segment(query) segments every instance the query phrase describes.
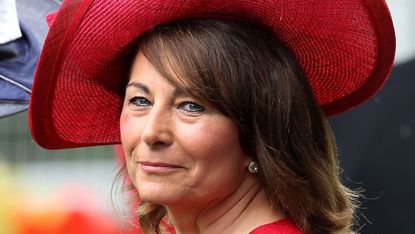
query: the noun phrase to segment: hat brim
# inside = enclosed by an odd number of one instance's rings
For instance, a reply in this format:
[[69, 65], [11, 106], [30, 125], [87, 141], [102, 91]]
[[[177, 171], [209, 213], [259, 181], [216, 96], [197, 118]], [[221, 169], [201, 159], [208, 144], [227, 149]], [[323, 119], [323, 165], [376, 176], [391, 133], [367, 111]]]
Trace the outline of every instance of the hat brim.
[[255, 21], [271, 28], [293, 53], [308, 78], [317, 101], [328, 116], [342, 112], [358, 105], [374, 95], [386, 80], [393, 64], [395, 45], [394, 32], [390, 14], [384, 1], [374, 0], [308, 1], [292, 1], [284, 0], [264, 1], [261, 6], [256, 1], [240, 0], [214, 0], [209, 2], [193, 0], [187, 1], [166, 0], [160, 1], [145, 0], [141, 1], [127, 0], [121, 4], [113, 0], [91, 1], [72, 0], [64, 2], [55, 19], [46, 40], [36, 72], [29, 114], [29, 119], [33, 138], [43, 147], [52, 149], [120, 143], [119, 116], [122, 106], [122, 81], [128, 74], [128, 66], [136, 39], [155, 25], [179, 19], [208, 17], [245, 19]]

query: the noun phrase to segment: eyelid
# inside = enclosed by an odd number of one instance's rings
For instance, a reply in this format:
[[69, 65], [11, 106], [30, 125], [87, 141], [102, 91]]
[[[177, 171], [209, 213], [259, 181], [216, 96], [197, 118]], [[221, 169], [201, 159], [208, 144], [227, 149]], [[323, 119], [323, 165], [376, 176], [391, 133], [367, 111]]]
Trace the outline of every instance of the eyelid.
[[141, 95], [129, 95], [131, 96], [127, 96], [126, 100], [127, 100], [129, 104], [130, 102], [131, 104], [132, 100], [142, 97]]
[[[141, 95], [134, 95], [127, 97], [127, 101], [129, 106], [133, 106], [132, 109], [141, 109], [146, 108], [152, 105], [152, 102], [147, 98]], [[144, 99], [146, 103], [144, 104], [134, 103], [139, 100], [140, 98], [142, 102]]]
[[[195, 114], [197, 113], [201, 113], [205, 111], [206, 109], [205, 107], [197, 102], [188, 100], [187, 101], [183, 101], [179, 103], [178, 107], [183, 110], [187, 112]], [[184, 107], [187, 105], [189, 105], [190, 104], [198, 106], [196, 110], [190, 110]]]

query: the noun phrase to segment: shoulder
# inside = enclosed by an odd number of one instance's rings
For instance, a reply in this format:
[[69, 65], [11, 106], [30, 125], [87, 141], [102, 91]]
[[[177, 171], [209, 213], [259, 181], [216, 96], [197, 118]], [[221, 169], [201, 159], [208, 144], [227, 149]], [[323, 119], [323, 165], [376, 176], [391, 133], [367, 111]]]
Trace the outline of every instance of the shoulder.
[[292, 219], [283, 219], [275, 222], [263, 225], [256, 228], [248, 234], [269, 234], [273, 233], [284, 234], [303, 234], [303, 233], [295, 224]]

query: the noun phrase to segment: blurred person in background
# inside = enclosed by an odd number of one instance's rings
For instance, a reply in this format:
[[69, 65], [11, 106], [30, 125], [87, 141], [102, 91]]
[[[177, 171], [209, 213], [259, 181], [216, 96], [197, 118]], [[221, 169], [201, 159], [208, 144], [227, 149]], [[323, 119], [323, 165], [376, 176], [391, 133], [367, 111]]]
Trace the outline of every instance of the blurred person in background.
[[[23, 175], [16, 169], [20, 166], [12, 165], [5, 156], [3, 147], [0, 153], [0, 234], [59, 234], [63, 233], [78, 234], [90, 233], [99, 234], [112, 234], [119, 233], [119, 225], [118, 220], [107, 214], [98, 212], [98, 199], [91, 194], [90, 190], [62, 183], [62, 187], [68, 189], [60, 194], [57, 190], [43, 196], [42, 199], [36, 199], [37, 194], [34, 188], [39, 185], [28, 184], [30, 180], [25, 180], [23, 188], [16, 178]], [[59, 8], [59, 2], [51, 0], [0, 0], [0, 118], [8, 117], [11, 119], [28, 108], [32, 85], [33, 76], [43, 42], [47, 32], [47, 26], [45, 18], [48, 13]], [[9, 137], [8, 132], [4, 133], [2, 127], [0, 134], [2, 138]], [[28, 159], [31, 155], [10, 155], [14, 157], [18, 157]], [[27, 124], [25, 122], [10, 122], [14, 126]], [[21, 147], [26, 147], [23, 142], [15, 142]], [[30, 158], [24, 162], [34, 160]], [[78, 206], [83, 205], [81, 210]], [[14, 145], [7, 145], [8, 148]], [[38, 175], [29, 175], [35, 177]]]
[[168, 220], [178, 233], [332, 233], [352, 231], [356, 195], [340, 182], [335, 141], [325, 117], [346, 111], [373, 96], [386, 80], [393, 62], [395, 45], [393, 27], [385, 2], [380, 0], [331, 2], [289, 1], [271, 1], [261, 5], [243, 0], [221, 1], [139, 1], [75, 1], [67, 0], [55, 15], [37, 69], [29, 111], [31, 132], [39, 145], [51, 149], [122, 143], [125, 155], [125, 169], [142, 200], [138, 212], [141, 226], [146, 233], [161, 233], [161, 220]]
[[[35, 33], [45, 36], [47, 31], [38, 30], [34, 32], [30, 30], [28, 20], [23, 20], [19, 21], [15, 0], [0, 0], [0, 118], [15, 114], [25, 110], [28, 108], [33, 76], [37, 61], [39, 56], [41, 43], [36, 38]], [[34, 15], [32, 21], [36, 21], [36, 15]]]

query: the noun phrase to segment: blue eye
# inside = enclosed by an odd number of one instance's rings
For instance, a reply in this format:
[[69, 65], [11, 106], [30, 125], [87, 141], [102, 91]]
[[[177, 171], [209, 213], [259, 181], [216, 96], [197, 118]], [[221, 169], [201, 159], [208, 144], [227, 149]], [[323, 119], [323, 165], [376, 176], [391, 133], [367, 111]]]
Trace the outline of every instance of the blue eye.
[[135, 96], [133, 97], [128, 99], [128, 103], [135, 106], [142, 107], [146, 107], [152, 104], [151, 103], [148, 99], [147, 99], [143, 97], [139, 96]]
[[195, 113], [199, 112], [203, 112], [205, 109], [204, 107], [194, 102], [188, 101], [181, 103], [179, 107], [180, 108], [188, 112], [192, 112]]

